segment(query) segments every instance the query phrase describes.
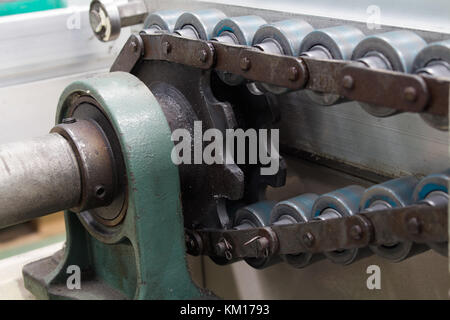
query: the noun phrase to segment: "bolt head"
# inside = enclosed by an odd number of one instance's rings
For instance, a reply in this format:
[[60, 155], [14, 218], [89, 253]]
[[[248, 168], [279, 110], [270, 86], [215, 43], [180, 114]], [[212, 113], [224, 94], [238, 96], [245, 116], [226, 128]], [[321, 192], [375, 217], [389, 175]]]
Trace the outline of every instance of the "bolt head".
[[350, 235], [352, 239], [356, 240], [360, 240], [362, 238], [363, 234], [362, 228], [358, 225], [353, 225], [350, 229]]
[[407, 223], [407, 229], [409, 233], [415, 235], [419, 235], [421, 232], [421, 225], [420, 221], [415, 217], [413, 217], [409, 219]]
[[404, 94], [404, 99], [409, 102], [415, 102], [417, 99], [417, 90], [413, 87], [407, 87], [404, 89], [403, 96]]
[[353, 89], [354, 85], [354, 81], [353, 77], [349, 75], [345, 75], [342, 80], [342, 83], [343, 87], [350, 90], [351, 89]]
[[240, 68], [245, 71], [249, 70], [251, 67], [251, 62], [249, 58], [247, 57], [243, 57], [240, 61]]
[[315, 241], [315, 239], [312, 233], [308, 232], [304, 234], [302, 238], [303, 239], [303, 243], [308, 247], [312, 247]]

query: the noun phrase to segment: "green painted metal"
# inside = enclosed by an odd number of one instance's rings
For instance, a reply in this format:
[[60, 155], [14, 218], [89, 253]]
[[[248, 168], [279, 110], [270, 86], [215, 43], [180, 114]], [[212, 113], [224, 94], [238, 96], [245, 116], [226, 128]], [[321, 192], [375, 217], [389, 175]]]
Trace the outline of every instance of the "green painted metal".
[[26, 13], [47, 10], [62, 8], [67, 7], [67, 0], [23, 0], [21, 1], [14, 1], [0, 2], [0, 16], [5, 16], [9, 15]]
[[[114, 72], [72, 83], [65, 90], [60, 98], [56, 122], [59, 123], [68, 114], [68, 101], [79, 95], [90, 95], [104, 108], [104, 112], [114, 127], [119, 138], [128, 176], [128, 210], [121, 226], [110, 236], [102, 236], [84, 227], [83, 219], [68, 210], [65, 214], [67, 235], [66, 249], [60, 263], [52, 268], [52, 260], [48, 258], [25, 266], [23, 273], [26, 287], [39, 298], [48, 298], [61, 299], [67, 298], [88, 299], [94, 298], [175, 299], [185, 299], [202, 298], [206, 294], [193, 283], [186, 265], [183, 220], [181, 207], [178, 168], [171, 162], [170, 155], [173, 144], [170, 138], [171, 133], [165, 117], [158, 103], [147, 87], [136, 77], [128, 73]], [[68, 275], [66, 271], [69, 265], [77, 265], [81, 268], [82, 281], [80, 290], [68, 290], [66, 284]]]

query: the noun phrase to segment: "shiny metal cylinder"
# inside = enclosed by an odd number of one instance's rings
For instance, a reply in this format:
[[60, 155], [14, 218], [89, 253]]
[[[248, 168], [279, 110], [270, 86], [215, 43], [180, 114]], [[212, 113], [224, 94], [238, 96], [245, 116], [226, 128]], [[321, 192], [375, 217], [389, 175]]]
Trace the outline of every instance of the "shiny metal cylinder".
[[193, 39], [210, 40], [213, 36], [213, 32], [216, 24], [227, 16], [224, 13], [216, 9], [206, 9], [193, 12], [186, 12], [181, 15], [177, 20], [174, 27], [175, 33], [181, 36]]
[[[413, 69], [414, 73], [433, 77], [444, 78], [450, 78], [450, 40], [437, 42], [428, 45], [417, 54], [413, 64]], [[441, 131], [448, 131], [448, 116], [441, 116], [423, 113], [425, 114], [421, 114], [422, 119], [429, 125]]]
[[[412, 204], [413, 200], [412, 199], [413, 192], [418, 182], [417, 178], [411, 176], [390, 180], [384, 183], [372, 186], [366, 190], [360, 204], [360, 212], [370, 212], [392, 208], [403, 207]], [[377, 246], [372, 245], [370, 248], [375, 254], [393, 262], [398, 262], [419, 253], [427, 250], [426, 246], [419, 244], [415, 244], [411, 241], [404, 241], [406, 242], [388, 243]]]
[[[414, 59], [421, 49], [425, 47], [426, 43], [420, 36], [410, 31], [403, 30], [401, 31], [394, 31], [368, 36], [357, 45], [353, 51], [352, 60], [356, 60], [366, 67], [376, 69], [383, 69], [408, 73], [412, 72], [412, 68]], [[380, 117], [387, 117], [398, 113], [395, 109], [363, 103], [360, 103], [363, 109], [373, 116]]]
[[0, 146], [0, 228], [20, 223], [48, 214], [76, 206], [81, 199], [81, 180], [79, 168], [75, 154], [67, 140], [57, 133], [53, 133], [26, 141], [7, 144]]
[[[333, 219], [343, 217], [355, 215], [359, 212], [359, 204], [365, 190], [362, 186], [352, 185], [320, 196], [315, 202], [312, 209], [314, 219], [321, 220]], [[355, 261], [358, 255], [361, 257], [361, 253], [364, 249], [356, 249], [340, 250], [329, 252], [324, 252], [325, 256], [333, 262], [338, 264], [347, 265]]]
[[[302, 195], [286, 200], [280, 202], [276, 204], [271, 213], [271, 225], [282, 225], [300, 223], [304, 223], [312, 220], [312, 208], [315, 201], [319, 196], [315, 194], [302, 194]], [[297, 254], [282, 255], [281, 258], [290, 265], [296, 268], [303, 268], [324, 257], [321, 255], [314, 255], [311, 253], [299, 253]]]
[[[233, 229], [239, 230], [243, 230], [253, 228], [264, 227], [270, 225], [270, 218], [271, 212], [276, 202], [270, 201], [262, 201], [239, 209], [236, 213], [234, 220], [234, 225]], [[245, 261], [251, 266], [257, 269], [262, 269], [273, 265], [281, 261], [280, 256], [270, 256], [272, 257], [254, 258], [246, 258]]]
[[[303, 40], [300, 47], [300, 56], [304, 56], [319, 59], [325, 59], [347, 60], [351, 59], [353, 51], [357, 44], [364, 38], [364, 34], [359, 29], [352, 26], [336, 26], [338, 27], [333, 27], [315, 30], [309, 33]], [[330, 94], [305, 90], [306, 94], [311, 101], [319, 105], [329, 106], [343, 101], [340, 96], [336, 94]]]

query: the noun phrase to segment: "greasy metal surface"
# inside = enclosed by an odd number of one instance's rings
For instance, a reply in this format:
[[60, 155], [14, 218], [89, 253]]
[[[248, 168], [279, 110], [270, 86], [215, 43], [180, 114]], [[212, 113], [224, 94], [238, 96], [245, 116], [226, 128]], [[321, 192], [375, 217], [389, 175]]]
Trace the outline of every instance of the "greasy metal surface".
[[[83, 120], [78, 120], [71, 118], [69, 123], [64, 123], [56, 125], [50, 132], [57, 133], [64, 137], [69, 143], [73, 150], [77, 159], [80, 170], [82, 186], [81, 191], [81, 198], [76, 207], [69, 207], [64, 209], [70, 209], [75, 212], [80, 212], [85, 210], [109, 205], [112, 201], [115, 195], [116, 183], [117, 183], [116, 174], [117, 169], [115, 165], [110, 144], [100, 126], [93, 121]], [[116, 217], [105, 216], [104, 219], [112, 220]]]
[[[200, 298], [205, 294], [193, 284], [186, 266], [183, 227], [178, 170], [170, 159], [170, 153], [173, 146], [167, 121], [155, 98], [144, 84], [131, 74], [119, 72], [106, 74], [74, 83], [67, 88], [62, 95], [58, 111], [57, 122], [66, 117], [69, 111], [64, 101], [75, 94], [90, 95], [103, 107], [103, 111], [113, 126], [119, 140], [125, 163], [128, 181], [128, 211], [123, 222], [108, 236], [96, 234], [84, 226], [75, 214], [66, 211], [67, 242], [65, 252], [58, 266], [49, 266], [49, 260], [43, 260], [24, 267], [25, 286], [38, 297], [59, 299], [64, 298], [87, 299], [97, 298], [176, 299]], [[66, 271], [69, 265], [80, 265], [82, 282], [80, 290], [69, 290], [65, 285], [68, 275]], [[165, 239], [166, 241], [155, 241], [151, 239]]]
[[143, 45], [142, 38], [137, 35], [131, 35], [123, 47], [110, 69], [111, 72], [118, 71], [130, 72], [133, 68], [137, 62], [143, 55]]
[[35, 138], [27, 141], [1, 145], [0, 150], [0, 228], [26, 221], [43, 215], [55, 212], [78, 205], [81, 197], [81, 180], [78, 163], [75, 154], [70, 145], [63, 137], [56, 133], [52, 133], [39, 138]]
[[[262, 258], [268, 256], [277, 254], [278, 250], [278, 242], [276, 233], [270, 228], [262, 227], [260, 228], [256, 228], [241, 230], [209, 230], [207, 229], [190, 232], [192, 234], [198, 235], [202, 240], [203, 250], [202, 254], [204, 254], [212, 256], [225, 257], [229, 260], [247, 257]], [[260, 245], [257, 240], [261, 238], [264, 238], [268, 240], [269, 245], [266, 252], [260, 248]], [[221, 253], [217, 252], [216, 244], [220, 242], [226, 243], [226, 250]], [[193, 251], [194, 255], [197, 252]]]
[[78, 96], [74, 94], [73, 99], [67, 99], [66, 109], [70, 110], [69, 116], [78, 120], [95, 121], [100, 127], [103, 134], [107, 137], [109, 152], [113, 159], [114, 168], [111, 173], [111, 177], [114, 182], [114, 187], [112, 190], [112, 199], [111, 203], [105, 206], [98, 207], [84, 211], [79, 216], [96, 230], [104, 230], [106, 225], [110, 227], [119, 224], [125, 215], [127, 210], [127, 179], [123, 156], [120, 146], [119, 140], [110, 122], [105, 115], [101, 106], [97, 101], [90, 96], [84, 95]]

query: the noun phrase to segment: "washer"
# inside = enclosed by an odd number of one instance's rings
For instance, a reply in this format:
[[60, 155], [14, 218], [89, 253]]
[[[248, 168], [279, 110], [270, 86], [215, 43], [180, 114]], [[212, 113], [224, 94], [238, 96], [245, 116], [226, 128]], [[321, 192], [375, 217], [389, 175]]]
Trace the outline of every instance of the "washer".
[[[417, 74], [437, 77], [450, 78], [450, 40], [446, 40], [446, 41], [431, 43], [420, 51], [417, 55], [413, 63], [413, 71]], [[423, 113], [425, 114], [421, 114], [422, 119], [429, 125], [439, 130], [448, 131], [448, 118], [449, 117]]]
[[[314, 203], [317, 199], [318, 195], [310, 193], [309, 194], [305, 194], [280, 202], [276, 204], [271, 213], [270, 221], [272, 225], [282, 225], [300, 223], [304, 223], [312, 220], [312, 208]], [[311, 254], [313, 253], [301, 253], [297, 254], [281, 255], [281, 258], [290, 265], [296, 268], [304, 268], [319, 259], [315, 259], [315, 258], [320, 256]]]
[[[392, 208], [403, 207], [413, 203], [412, 195], [418, 182], [418, 178], [412, 177], [404, 177], [388, 181], [371, 187], [366, 190], [360, 202], [360, 212], [370, 212]], [[369, 248], [377, 255], [394, 262], [399, 262], [414, 254], [425, 251], [424, 246], [416, 245], [411, 241], [407, 241], [405, 242], [388, 244], [376, 246], [373, 245]]]
[[[315, 30], [309, 33], [303, 40], [300, 47], [300, 57], [303, 56], [320, 59], [350, 60], [354, 49], [359, 42], [364, 38], [364, 34], [357, 28], [350, 26], [336, 26], [338, 27], [333, 27]], [[330, 94], [305, 90], [307, 97], [313, 102], [319, 105], [328, 106], [343, 102], [343, 100], [338, 94]]]
[[[267, 23], [263, 18], [251, 15], [249, 16], [242, 16], [222, 19], [214, 28], [212, 41], [215, 41], [239, 45], [251, 46], [255, 34], [259, 27]], [[244, 82], [244, 77], [225, 72], [218, 71], [217, 73], [221, 80], [227, 84], [233, 86], [239, 85]]]
[[[313, 219], [322, 220], [334, 219], [354, 215], [359, 212], [359, 204], [365, 190], [362, 186], [352, 185], [320, 196], [315, 202], [312, 209]], [[347, 265], [353, 262], [356, 258], [360, 249], [356, 248], [355, 249], [339, 250], [324, 253], [326, 257], [336, 264]]]
[[[276, 203], [272, 201], [262, 201], [251, 205], [241, 208], [236, 212], [234, 220], [234, 225], [233, 229], [240, 230], [262, 227], [270, 225], [270, 215], [272, 210]], [[246, 258], [245, 261], [251, 266], [257, 269], [262, 269], [270, 266], [281, 261], [280, 256], [271, 256], [273, 257], [259, 258]]]
[[[422, 179], [416, 187], [414, 191], [413, 198], [414, 203], [425, 204], [432, 206], [436, 206], [448, 204], [449, 198], [448, 192], [448, 188], [450, 177], [450, 169], [443, 172], [429, 175]], [[444, 256], [448, 257], [448, 242], [443, 242], [439, 243], [428, 243], [429, 247]]]
[[[405, 30], [401, 30], [368, 36], [357, 45], [353, 53], [352, 60], [356, 60], [366, 67], [376, 69], [383, 69], [408, 73], [412, 72], [412, 67], [414, 59], [419, 52], [426, 46], [426, 42], [419, 36], [413, 32]], [[397, 110], [381, 106], [377, 106], [365, 103], [360, 103], [363, 109], [372, 115], [378, 117], [389, 117], [399, 112]]]
[[174, 32], [179, 35], [188, 38], [193, 39], [210, 40], [213, 36], [213, 32], [216, 25], [221, 20], [226, 18], [226, 15], [222, 12], [218, 10], [214, 9], [208, 9], [192, 12], [186, 12], [181, 15], [177, 20], [174, 27], [175, 31]]

